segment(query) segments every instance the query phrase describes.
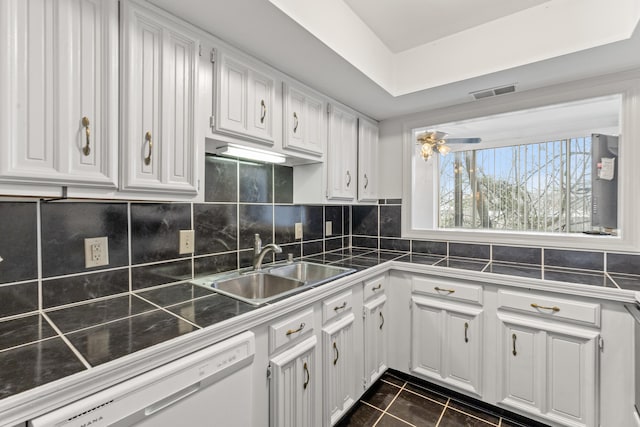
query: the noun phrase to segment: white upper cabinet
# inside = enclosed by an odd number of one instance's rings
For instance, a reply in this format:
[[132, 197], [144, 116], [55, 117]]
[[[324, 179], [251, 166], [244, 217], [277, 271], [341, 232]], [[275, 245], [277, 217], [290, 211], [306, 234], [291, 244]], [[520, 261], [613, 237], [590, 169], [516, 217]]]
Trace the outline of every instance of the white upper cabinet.
[[225, 52], [219, 52], [217, 60], [218, 64], [216, 115], [214, 122], [217, 131], [272, 145], [274, 141], [274, 115], [275, 109], [280, 107], [276, 104], [275, 87], [275, 79], [266, 72], [239, 59], [234, 58]]
[[87, 186], [115, 187], [117, 183], [117, 139], [118, 119], [117, 115], [118, 89], [118, 2], [95, 0], [3, 0], [0, 5], [0, 105], [0, 182]]
[[328, 148], [326, 165], [327, 171], [327, 199], [354, 200], [356, 196], [357, 180], [357, 117], [345, 109], [330, 104], [329, 109], [328, 138]]
[[358, 201], [377, 202], [378, 198], [378, 127], [374, 124], [359, 117], [358, 125]]
[[283, 97], [284, 101], [283, 112], [283, 148], [294, 150], [313, 155], [320, 156], [324, 155], [325, 139], [325, 118], [326, 104], [321, 98], [300, 86], [290, 83], [283, 83]]
[[121, 151], [122, 189], [127, 190], [178, 193], [197, 193], [197, 155], [196, 130], [197, 83], [199, 40], [188, 30], [172, 20], [133, 2], [123, 2], [121, 6], [122, 50], [122, 140]]

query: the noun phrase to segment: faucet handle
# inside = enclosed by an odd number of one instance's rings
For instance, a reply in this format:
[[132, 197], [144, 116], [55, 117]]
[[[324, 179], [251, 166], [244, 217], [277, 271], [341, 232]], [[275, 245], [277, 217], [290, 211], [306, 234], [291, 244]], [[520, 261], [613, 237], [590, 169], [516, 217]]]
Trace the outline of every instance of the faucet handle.
[[255, 254], [259, 254], [261, 252], [262, 248], [262, 242], [259, 234], [257, 233], [255, 234], [254, 235], [254, 252]]

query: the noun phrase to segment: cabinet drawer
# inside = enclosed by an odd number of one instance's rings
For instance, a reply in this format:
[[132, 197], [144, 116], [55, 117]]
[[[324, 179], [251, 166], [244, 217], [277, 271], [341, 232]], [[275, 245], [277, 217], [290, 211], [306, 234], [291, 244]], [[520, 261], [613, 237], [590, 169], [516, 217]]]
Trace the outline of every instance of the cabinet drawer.
[[384, 295], [386, 287], [386, 275], [381, 276], [377, 277], [365, 282], [364, 287], [364, 301], [374, 298], [380, 295]]
[[412, 288], [413, 292], [442, 297], [448, 300], [453, 300], [481, 304], [483, 303], [483, 290], [482, 286], [478, 285], [462, 284], [447, 280], [421, 277], [414, 277], [412, 281]]
[[289, 317], [269, 327], [269, 350], [271, 354], [275, 352], [284, 346], [299, 341], [314, 331], [314, 319], [313, 310], [308, 310]]
[[331, 297], [324, 301], [322, 306], [323, 314], [323, 320], [325, 323], [336, 317], [337, 317], [352, 310], [352, 291], [350, 290], [333, 297]]
[[600, 305], [596, 304], [565, 299], [550, 297], [546, 295], [538, 293], [527, 293], [502, 290], [498, 290], [498, 309], [512, 310], [524, 312], [538, 316], [560, 320], [573, 321], [595, 326], [600, 326]]

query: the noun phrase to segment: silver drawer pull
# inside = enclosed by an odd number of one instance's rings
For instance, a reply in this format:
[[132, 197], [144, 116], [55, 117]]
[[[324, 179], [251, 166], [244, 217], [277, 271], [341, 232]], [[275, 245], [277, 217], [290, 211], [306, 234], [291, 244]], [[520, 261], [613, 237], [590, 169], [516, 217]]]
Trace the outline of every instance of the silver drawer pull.
[[301, 323], [298, 329], [293, 330], [293, 329], [288, 330], [286, 333], [287, 336], [300, 332], [304, 329], [305, 325], [305, 323]]
[[456, 291], [452, 289], [447, 289], [441, 288], [436, 286], [436, 287], [433, 288], [438, 292], [444, 292], [453, 293]]
[[378, 284], [378, 285], [372, 288], [372, 291], [376, 291], [381, 289], [382, 288], [382, 284]]
[[343, 309], [347, 306], [347, 302], [345, 300], [342, 305], [334, 307], [334, 311], [337, 311]]

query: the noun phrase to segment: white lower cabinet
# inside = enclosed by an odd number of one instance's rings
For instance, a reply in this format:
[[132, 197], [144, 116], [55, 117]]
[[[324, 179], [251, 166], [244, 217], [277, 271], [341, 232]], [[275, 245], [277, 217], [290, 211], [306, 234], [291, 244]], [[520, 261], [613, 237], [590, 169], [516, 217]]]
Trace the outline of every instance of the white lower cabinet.
[[355, 317], [353, 313], [349, 314], [325, 326], [322, 331], [323, 341], [323, 375], [324, 413], [325, 417], [324, 426], [334, 425], [353, 404], [359, 396], [357, 385], [358, 376], [355, 369], [354, 348], [356, 340], [354, 332], [354, 323]]
[[591, 329], [523, 317], [499, 314], [500, 325], [499, 342], [499, 389], [500, 403], [520, 413], [530, 413], [566, 426], [598, 426], [597, 376], [598, 372], [599, 333]]
[[481, 385], [483, 339], [482, 308], [443, 301], [414, 294], [411, 303], [411, 355], [410, 368], [413, 373], [445, 383], [479, 396], [482, 392]]
[[288, 427], [315, 426], [319, 425], [319, 414], [316, 408], [318, 384], [319, 378], [317, 374], [316, 363], [317, 337], [313, 335], [292, 348], [283, 352], [270, 360], [270, 427]]
[[373, 299], [364, 303], [363, 315], [364, 319], [364, 385], [366, 389], [373, 384], [384, 372], [387, 368], [387, 331], [388, 327], [385, 324], [387, 296], [383, 294]]

